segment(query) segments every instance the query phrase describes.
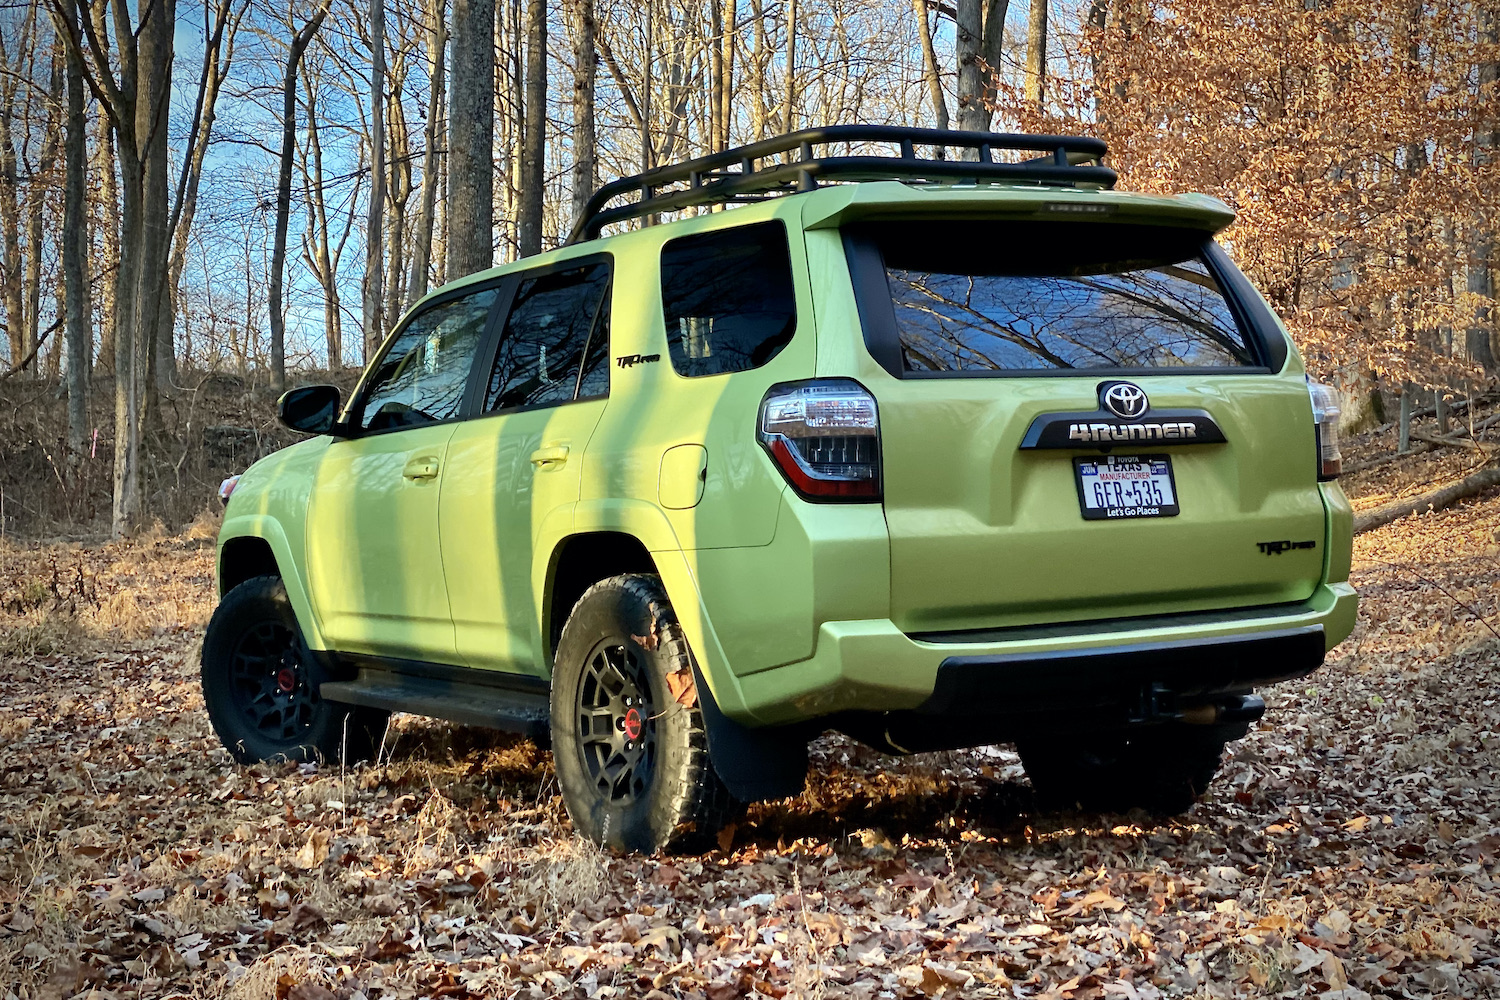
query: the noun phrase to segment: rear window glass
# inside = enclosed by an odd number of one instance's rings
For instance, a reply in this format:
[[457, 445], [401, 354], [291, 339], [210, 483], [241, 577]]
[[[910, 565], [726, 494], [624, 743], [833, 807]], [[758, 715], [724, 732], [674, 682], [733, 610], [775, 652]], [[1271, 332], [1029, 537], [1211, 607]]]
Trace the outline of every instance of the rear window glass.
[[767, 363], [790, 341], [796, 325], [795, 295], [786, 231], [782, 222], [774, 221], [678, 238], [665, 243], [661, 259], [662, 300], [670, 357], [675, 370], [685, 376], [703, 376], [751, 369]]
[[607, 316], [611, 269], [609, 263], [602, 262], [561, 270], [552, 270], [533, 277], [523, 277], [505, 322], [486, 394], [485, 411], [567, 402], [576, 398], [581, 377], [590, 381], [589, 396], [607, 395]]
[[884, 225], [873, 230], [884, 263], [904, 370], [912, 372], [975, 372], [1085, 369], [1220, 368], [1259, 364], [1203, 254], [1207, 237], [1203, 232], [1117, 223], [998, 223], [937, 226]]

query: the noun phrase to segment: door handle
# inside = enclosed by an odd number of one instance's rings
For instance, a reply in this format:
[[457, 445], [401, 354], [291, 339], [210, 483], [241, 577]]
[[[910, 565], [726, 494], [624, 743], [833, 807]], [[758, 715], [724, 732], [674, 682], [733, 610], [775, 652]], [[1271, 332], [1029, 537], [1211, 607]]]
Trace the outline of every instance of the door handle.
[[407, 462], [403, 470], [403, 478], [410, 480], [420, 480], [437, 478], [439, 471], [439, 464], [437, 458], [430, 456], [426, 456], [413, 459]]
[[543, 447], [533, 452], [530, 457], [531, 464], [540, 469], [552, 466], [560, 466], [566, 462], [570, 451], [569, 447], [565, 445]]

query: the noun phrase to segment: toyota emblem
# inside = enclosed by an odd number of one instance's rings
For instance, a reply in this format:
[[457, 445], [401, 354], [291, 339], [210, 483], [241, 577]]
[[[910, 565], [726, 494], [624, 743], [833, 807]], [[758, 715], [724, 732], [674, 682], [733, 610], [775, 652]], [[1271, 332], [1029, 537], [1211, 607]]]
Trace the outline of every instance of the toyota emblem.
[[1129, 382], [1113, 382], [1102, 385], [1100, 397], [1104, 407], [1117, 416], [1124, 419], [1133, 419], [1141, 416], [1147, 411], [1149, 404], [1147, 396], [1141, 388]]

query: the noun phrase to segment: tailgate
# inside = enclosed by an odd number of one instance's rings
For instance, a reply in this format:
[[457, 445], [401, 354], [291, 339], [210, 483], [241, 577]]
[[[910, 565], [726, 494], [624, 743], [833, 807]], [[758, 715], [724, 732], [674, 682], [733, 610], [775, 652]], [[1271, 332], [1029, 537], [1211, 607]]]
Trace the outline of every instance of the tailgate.
[[846, 233], [869, 353], [895, 378], [871, 380], [879, 408], [885, 513], [890, 534], [892, 618], [908, 633], [980, 629], [1213, 610], [1301, 601], [1309, 597], [1323, 575], [1324, 510], [1316, 479], [1316, 446], [1307, 384], [1274, 324], [1257, 323], [1256, 304], [1235, 296], [1244, 281], [1204, 229], [1135, 223], [1001, 221], [949, 223], [864, 223]]
[[[1223, 444], [1128, 443], [1110, 449], [1117, 458], [1162, 454], [1169, 458], [1179, 512], [1175, 515], [1086, 519], [1074, 456], [1102, 456], [1098, 449], [1022, 449], [1032, 421], [1049, 413], [1093, 411], [1097, 379], [951, 380], [888, 384], [878, 393], [885, 463], [885, 511], [890, 535], [892, 618], [907, 632], [959, 630], [1149, 615], [1299, 601], [1308, 598], [1322, 576], [1325, 513], [1315, 481], [1310, 403], [1302, 380], [1272, 376], [1137, 378], [1154, 407], [1208, 412], [1226, 438]], [[1282, 549], [1282, 542], [1315, 544]]]

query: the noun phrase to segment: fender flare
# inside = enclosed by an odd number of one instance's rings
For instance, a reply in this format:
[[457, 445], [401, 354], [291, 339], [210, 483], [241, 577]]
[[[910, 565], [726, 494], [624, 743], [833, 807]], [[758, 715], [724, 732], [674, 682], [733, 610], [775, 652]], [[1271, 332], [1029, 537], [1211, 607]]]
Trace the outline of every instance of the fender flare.
[[250, 537], [260, 539], [269, 545], [305, 641], [310, 649], [323, 650], [327, 647], [317, 623], [302, 575], [302, 565], [295, 555], [283, 527], [275, 517], [264, 514], [248, 514], [227, 518], [222, 525], [217, 543], [216, 584], [222, 567], [222, 558], [225, 545], [234, 539]]
[[[733, 672], [710, 621], [690, 558], [691, 553], [683, 551], [669, 519], [655, 504], [642, 500], [585, 500], [576, 505], [571, 535], [602, 531], [627, 534], [639, 540], [651, 556], [702, 673], [706, 688], [711, 692], [724, 716], [751, 727], [757, 722], [747, 708], [738, 678]], [[544, 557], [540, 551], [532, 572], [539, 606], [547, 583], [547, 574], [555, 549], [549, 548]]]

